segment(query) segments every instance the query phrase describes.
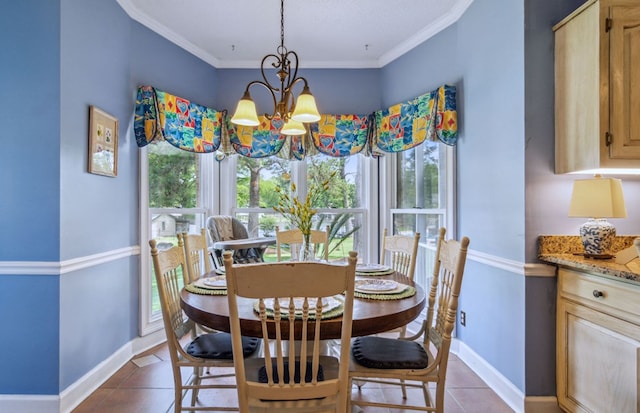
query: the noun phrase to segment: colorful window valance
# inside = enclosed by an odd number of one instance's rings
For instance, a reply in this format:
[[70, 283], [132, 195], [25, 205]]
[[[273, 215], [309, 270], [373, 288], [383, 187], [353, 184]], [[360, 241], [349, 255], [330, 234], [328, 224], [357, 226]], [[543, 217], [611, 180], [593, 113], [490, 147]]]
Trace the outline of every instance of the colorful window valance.
[[454, 86], [445, 85], [437, 89], [408, 101], [394, 105], [386, 109], [375, 112], [374, 130], [372, 134], [372, 146], [374, 151], [379, 150], [386, 152], [398, 152], [410, 149], [422, 143], [427, 139], [434, 141], [438, 139], [448, 145], [455, 145], [457, 137], [456, 91]]
[[276, 118], [270, 120], [263, 116], [259, 116], [260, 124], [256, 127], [236, 126], [227, 121], [227, 129], [229, 133], [229, 140], [235, 152], [241, 155], [252, 158], [261, 158], [276, 155], [281, 151], [287, 140], [287, 136], [283, 135], [279, 133], [283, 123], [282, 119]]
[[283, 120], [260, 117], [260, 124], [256, 127], [244, 127], [231, 124], [226, 112], [205, 107], [149, 86], [139, 86], [136, 103], [134, 129], [137, 145], [143, 147], [155, 139], [162, 139], [183, 150], [201, 153], [214, 152], [220, 148], [226, 155], [235, 152], [246, 157], [259, 158], [276, 155], [282, 157], [301, 160], [318, 152], [334, 157], [344, 157], [363, 152], [377, 156], [385, 153], [405, 151], [422, 143], [427, 139], [438, 140], [448, 145], [455, 145], [457, 137], [456, 91], [455, 86], [446, 85], [406, 102], [400, 103], [370, 115], [345, 114], [323, 115], [318, 123], [311, 124], [308, 136], [290, 137], [279, 134]]
[[286, 158], [300, 160], [319, 152], [334, 157], [343, 157], [359, 153], [366, 146], [369, 126], [369, 118], [365, 115], [325, 115], [321, 115], [321, 120], [310, 126], [310, 136], [300, 136], [288, 137], [278, 133], [283, 124], [282, 119], [276, 118], [270, 120], [262, 116], [259, 117], [260, 123], [257, 127], [250, 127], [236, 126], [228, 123], [229, 139], [232, 146], [238, 154], [253, 158], [258, 158], [276, 155]]
[[344, 157], [356, 154], [362, 151], [367, 146], [369, 127], [370, 124], [368, 115], [322, 115], [319, 122], [311, 125], [311, 132], [314, 146], [323, 154], [334, 157]]
[[209, 153], [217, 150], [221, 142], [223, 121], [225, 117], [225, 113], [192, 102], [149, 86], [138, 87], [134, 123], [134, 131], [137, 143], [139, 147], [145, 146], [155, 139], [163, 139], [178, 148], [187, 151], [199, 153]]

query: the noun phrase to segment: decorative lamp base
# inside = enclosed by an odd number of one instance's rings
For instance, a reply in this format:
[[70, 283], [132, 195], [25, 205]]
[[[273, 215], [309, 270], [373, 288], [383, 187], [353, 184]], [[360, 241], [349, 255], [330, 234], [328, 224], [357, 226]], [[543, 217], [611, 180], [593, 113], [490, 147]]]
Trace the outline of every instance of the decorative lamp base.
[[580, 227], [580, 232], [585, 252], [585, 257], [600, 258], [611, 258], [610, 250], [616, 235], [615, 227], [605, 219], [590, 219]]

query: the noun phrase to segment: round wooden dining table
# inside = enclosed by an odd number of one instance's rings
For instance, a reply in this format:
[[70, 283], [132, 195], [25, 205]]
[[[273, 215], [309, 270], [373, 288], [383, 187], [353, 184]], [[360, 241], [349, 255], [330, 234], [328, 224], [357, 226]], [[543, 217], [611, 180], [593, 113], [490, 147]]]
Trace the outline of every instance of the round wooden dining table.
[[[413, 286], [416, 292], [413, 296], [401, 299], [387, 300], [382, 300], [359, 298], [354, 299], [352, 330], [352, 337], [365, 336], [380, 333], [404, 326], [418, 317], [425, 306], [426, 300], [424, 289], [410, 281], [407, 277], [397, 272], [391, 275], [383, 276], [356, 276], [356, 279], [365, 278], [388, 279]], [[181, 306], [188, 317], [197, 323], [219, 331], [230, 332], [229, 315], [229, 309], [226, 295], [206, 295], [193, 293], [183, 289], [181, 293]], [[243, 336], [262, 337], [262, 331], [260, 321], [254, 309], [255, 300], [238, 297], [240, 321]], [[341, 317], [337, 317], [322, 322], [321, 336], [322, 340], [339, 339], [341, 331]], [[217, 275], [213, 272], [203, 277]]]

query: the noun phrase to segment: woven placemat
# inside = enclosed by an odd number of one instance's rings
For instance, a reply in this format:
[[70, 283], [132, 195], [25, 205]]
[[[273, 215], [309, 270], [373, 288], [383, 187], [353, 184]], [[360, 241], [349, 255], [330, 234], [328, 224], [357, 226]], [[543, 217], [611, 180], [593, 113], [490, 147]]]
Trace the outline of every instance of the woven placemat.
[[227, 290], [225, 289], [211, 289], [199, 287], [195, 285], [193, 283], [185, 286], [185, 290], [192, 293], [204, 295], [227, 295]]
[[[342, 315], [344, 311], [344, 307], [342, 304], [337, 307], [328, 311], [322, 313], [321, 319], [328, 319], [337, 317]], [[267, 308], [266, 310], [267, 316], [272, 318], [274, 315], [274, 310]], [[259, 314], [259, 302], [254, 302], [254, 311]], [[295, 318], [298, 319], [302, 319], [302, 312], [296, 311]], [[281, 311], [282, 317], [288, 317], [288, 311]], [[315, 314], [311, 313], [309, 316], [310, 319], [316, 319]]]
[[407, 298], [412, 296], [416, 294], [416, 290], [413, 286], [409, 286], [402, 291], [398, 293], [388, 294], [368, 293], [364, 293], [357, 291], [354, 292], [354, 296], [357, 298], [376, 300], [397, 300]]

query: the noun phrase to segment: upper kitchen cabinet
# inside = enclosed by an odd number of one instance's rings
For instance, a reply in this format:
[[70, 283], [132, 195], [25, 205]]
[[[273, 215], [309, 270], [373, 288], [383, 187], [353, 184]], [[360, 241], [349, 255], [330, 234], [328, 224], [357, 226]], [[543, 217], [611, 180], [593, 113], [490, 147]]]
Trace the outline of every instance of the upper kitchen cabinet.
[[640, 173], [640, 0], [590, 0], [554, 27], [555, 38], [555, 173]]

